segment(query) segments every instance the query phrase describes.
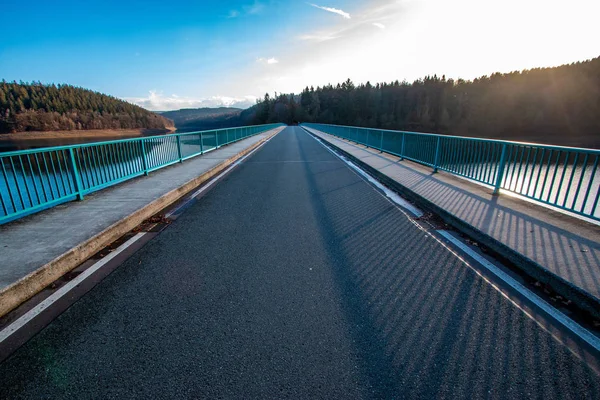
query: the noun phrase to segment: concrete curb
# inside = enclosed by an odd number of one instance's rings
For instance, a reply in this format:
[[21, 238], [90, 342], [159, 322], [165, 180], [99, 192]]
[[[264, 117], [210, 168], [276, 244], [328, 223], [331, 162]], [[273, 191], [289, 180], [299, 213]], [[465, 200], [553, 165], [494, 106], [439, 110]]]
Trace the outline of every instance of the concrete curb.
[[224, 170], [232, 164], [280, 132], [282, 128], [276, 128], [264, 138], [246, 149], [174, 190], [167, 193], [85, 241], [12, 284], [6, 287], [0, 291], [0, 317], [2, 317], [41, 291], [47, 286], [82, 263], [103, 248], [125, 234], [156, 213], [172, 204], [203, 183]]
[[[386, 186], [392, 189], [419, 207], [440, 217], [444, 222], [473, 240], [483, 245], [521, 270], [528, 276], [549, 286], [558, 294], [576, 304], [576, 306], [588, 313], [595, 319], [600, 319], [600, 300], [586, 291], [548, 270], [534, 261], [460, 219], [444, 209], [402, 185], [398, 182], [323, 138], [324, 143], [340, 153], [374, 177]], [[310, 135], [317, 136], [305, 129]]]

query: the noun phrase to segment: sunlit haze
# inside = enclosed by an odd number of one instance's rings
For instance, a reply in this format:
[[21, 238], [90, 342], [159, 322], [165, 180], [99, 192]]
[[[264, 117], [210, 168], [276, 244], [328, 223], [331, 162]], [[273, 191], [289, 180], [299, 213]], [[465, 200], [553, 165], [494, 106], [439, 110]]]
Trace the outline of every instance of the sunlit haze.
[[18, 21], [24, 12], [28, 17], [28, 24], [1, 24], [0, 79], [68, 83], [124, 98], [152, 110], [162, 110], [219, 105], [248, 107], [267, 92], [299, 92], [306, 86], [340, 82], [348, 78], [356, 82], [409, 81], [431, 74], [468, 79], [487, 74], [582, 61], [600, 55], [600, 25], [596, 22], [600, 11], [600, 2], [589, 0], [556, 1], [528, 0], [483, 1], [471, 0], [391, 0], [255, 1], [145, 2], [124, 4], [112, 0], [101, 2], [21, 2], [10, 0], [2, 6], [5, 21]]

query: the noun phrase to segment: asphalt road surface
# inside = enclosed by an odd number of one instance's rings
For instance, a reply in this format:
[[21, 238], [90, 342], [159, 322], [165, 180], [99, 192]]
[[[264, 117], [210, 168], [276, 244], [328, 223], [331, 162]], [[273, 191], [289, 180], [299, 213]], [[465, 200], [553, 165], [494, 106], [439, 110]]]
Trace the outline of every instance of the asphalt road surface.
[[407, 217], [313, 138], [298, 127], [288, 127], [243, 163], [165, 230], [0, 366], [0, 398], [422, 398], [599, 399], [600, 377], [439, 244], [410, 222]]

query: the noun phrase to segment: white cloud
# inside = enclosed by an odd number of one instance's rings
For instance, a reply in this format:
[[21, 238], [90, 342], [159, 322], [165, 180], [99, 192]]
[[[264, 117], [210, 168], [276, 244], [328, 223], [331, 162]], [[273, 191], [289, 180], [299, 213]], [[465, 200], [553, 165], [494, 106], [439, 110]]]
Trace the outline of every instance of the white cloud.
[[341, 16], [346, 19], [351, 19], [351, 18], [350, 14], [340, 9], [338, 9], [330, 7], [321, 6], [311, 3], [307, 3], [312, 6], [323, 10], [326, 11], [337, 14]]
[[148, 97], [137, 97], [125, 98], [125, 100], [152, 111], [165, 111], [176, 110], [184, 108], [223, 107], [233, 107], [245, 109], [255, 104], [257, 97], [251, 95], [240, 97], [216, 96], [205, 98], [198, 98], [184, 97], [174, 94], [167, 96], [155, 90], [150, 90]]
[[321, 35], [317, 34], [309, 34], [305, 35], [302, 35], [298, 37], [301, 40], [309, 41], [322, 42], [331, 40], [339, 38], [336, 36], [324, 34]]
[[239, 11], [234, 9], [235, 10], [231, 10], [228, 15], [227, 18], [235, 18], [241, 15]]
[[373, 23], [372, 25], [377, 27], [381, 29], [385, 29], [385, 25], [381, 23]]
[[278, 62], [280, 61], [273, 57], [267, 59], [262, 57], [260, 59], [259, 57], [256, 61], [260, 63], [268, 64], [270, 65], [280, 63]]

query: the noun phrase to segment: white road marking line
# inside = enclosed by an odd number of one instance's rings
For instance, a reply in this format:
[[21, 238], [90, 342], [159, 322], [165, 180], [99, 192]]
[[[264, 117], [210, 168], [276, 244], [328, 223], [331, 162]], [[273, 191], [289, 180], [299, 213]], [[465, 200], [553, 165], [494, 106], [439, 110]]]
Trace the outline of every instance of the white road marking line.
[[572, 332], [598, 351], [600, 351], [600, 339], [555, 308], [551, 306], [541, 298], [489, 261], [477, 253], [464, 243], [447, 231], [441, 230], [436, 231], [460, 249], [466, 253], [502, 281], [517, 291], [531, 302], [558, 321]]
[[[589, 345], [597, 351], [600, 351], [600, 339], [583, 327], [547, 303], [531, 291], [490, 262], [475, 252], [447, 231], [441, 230], [437, 230], [437, 232], [457, 247], [468, 254], [481, 265], [505, 283], [513, 288], [535, 305], [554, 318], [557, 322]], [[560, 338], [553, 333], [532, 315], [502, 291], [502, 289], [493, 283], [455, 251], [438, 238], [427, 231], [420, 225], [410, 218], [408, 214], [401, 209], [399, 209], [414, 225], [425, 233], [426, 237], [429, 236], [435, 240], [456, 257], [481, 278], [543, 330], [549, 334], [558, 342], [567, 348], [567, 350], [579, 359], [583, 360], [581, 356], [572, 349]], [[321, 139], [310, 135], [334, 155], [348, 163], [348, 161], [325, 145]], [[353, 169], [360, 168], [353, 165]]]
[[419, 209], [397, 194], [383, 185], [359, 167], [342, 155], [336, 153], [327, 146], [322, 143], [321, 139], [311, 135], [316, 140], [319, 142], [329, 151], [344, 162], [359, 174], [384, 193], [386, 197], [387, 197], [396, 204], [411, 212], [416, 217], [421, 217], [425, 214]]
[[[74, 288], [117, 256], [132, 245], [147, 233], [145, 231], [137, 234], [117, 248], [117, 249], [88, 268], [75, 278], [70, 281], [44, 300], [1, 331], [0, 332], [0, 344], [4, 341], [61, 298], [67, 294]], [[190, 199], [194, 198], [211, 186], [224, 175], [239, 164], [273, 138], [274, 136], [265, 141], [249, 153], [237, 161], [226, 170], [213, 179], [206, 185], [193, 194]], [[165, 217], [169, 217], [187, 203], [170, 212]]]
[[0, 332], [0, 344], [24, 326], [54, 303], [67, 294], [87, 278], [129, 247], [145, 235], [147, 233], [139, 233], [120, 246], [114, 251], [94, 264], [72, 280], [60, 288], [51, 295], [15, 321]]

